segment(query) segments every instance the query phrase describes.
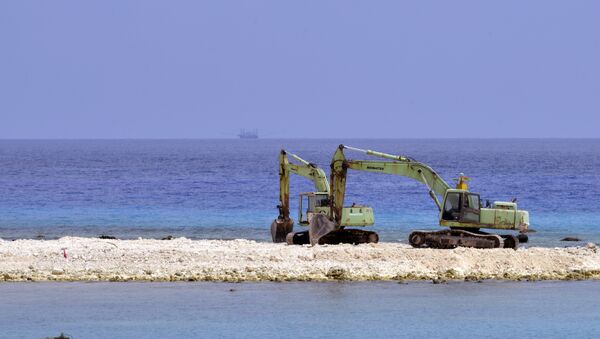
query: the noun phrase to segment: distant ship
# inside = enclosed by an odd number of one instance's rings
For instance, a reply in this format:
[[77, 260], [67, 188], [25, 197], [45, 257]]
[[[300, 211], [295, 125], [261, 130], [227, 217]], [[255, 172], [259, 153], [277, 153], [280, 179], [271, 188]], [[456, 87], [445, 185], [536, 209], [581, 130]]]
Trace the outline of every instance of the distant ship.
[[241, 129], [239, 134], [238, 135], [239, 138], [242, 139], [258, 139], [258, 131], [255, 129], [251, 130]]

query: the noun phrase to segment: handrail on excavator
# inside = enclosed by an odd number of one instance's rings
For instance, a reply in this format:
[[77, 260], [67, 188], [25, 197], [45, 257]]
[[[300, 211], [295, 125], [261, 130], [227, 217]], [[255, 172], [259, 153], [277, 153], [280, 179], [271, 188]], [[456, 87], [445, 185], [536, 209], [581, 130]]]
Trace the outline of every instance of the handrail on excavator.
[[370, 150], [366, 150], [349, 146], [345, 145], [339, 145], [346, 149], [364, 153], [368, 155], [371, 155], [392, 160], [405, 161], [409, 162], [412, 161], [408, 158], [403, 156], [396, 155], [393, 155], [381, 152]]
[[286, 153], [288, 154], [293, 158], [298, 161], [304, 164], [304, 165], [314, 167], [314, 164], [311, 163], [303, 159], [295, 154], [291, 153]]

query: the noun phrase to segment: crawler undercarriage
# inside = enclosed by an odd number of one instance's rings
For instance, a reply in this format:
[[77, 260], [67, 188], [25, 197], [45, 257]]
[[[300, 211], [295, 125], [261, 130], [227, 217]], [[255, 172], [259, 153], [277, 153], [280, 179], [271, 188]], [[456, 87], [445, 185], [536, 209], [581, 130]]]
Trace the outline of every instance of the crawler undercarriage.
[[[472, 230], [458, 229], [454, 228], [452, 229], [437, 231], [426, 231], [422, 230], [414, 231], [409, 235], [409, 242], [411, 246], [418, 248], [431, 248], [450, 249], [458, 247], [489, 248], [508, 248], [517, 249], [520, 242], [519, 237], [512, 235], [505, 235], [489, 234], [476, 229]], [[528, 240], [526, 236], [520, 236], [524, 243]]]
[[[317, 244], [321, 245], [328, 244], [352, 244], [373, 243], [377, 243], [379, 239], [379, 235], [375, 232], [356, 229], [341, 229], [336, 231], [333, 231], [318, 239]], [[296, 245], [311, 244], [310, 237], [310, 231], [302, 231], [300, 232], [293, 232], [288, 234], [286, 238], [286, 242], [291, 245], [294, 244]]]
[[[293, 154], [289, 154], [298, 163], [290, 163], [288, 153], [282, 150], [279, 157], [280, 194], [279, 217], [271, 224], [271, 233], [274, 242], [286, 242], [290, 244], [337, 244], [344, 243], [357, 244], [378, 242], [379, 236], [374, 232], [354, 228], [374, 225], [373, 209], [369, 206], [353, 203], [349, 207], [345, 205], [347, 170], [353, 170], [396, 175], [413, 179], [424, 184], [438, 209], [440, 226], [449, 227], [439, 231], [420, 230], [410, 233], [409, 242], [413, 247], [449, 249], [458, 247], [489, 248], [508, 248], [517, 249], [520, 243], [527, 242], [527, 234], [529, 223], [529, 212], [517, 208], [516, 200], [487, 202], [484, 207], [479, 194], [469, 191], [467, 183], [470, 179], [460, 172], [455, 188], [450, 187], [432, 168], [409, 157], [355, 148], [339, 144], [331, 162], [330, 184], [324, 171], [315, 165]], [[316, 191], [300, 193], [298, 212], [298, 223], [302, 226], [309, 226], [307, 231], [293, 232], [293, 221], [290, 217], [289, 190], [289, 174], [298, 174], [312, 181]], [[345, 149], [361, 152], [382, 159], [356, 160], [347, 159], [344, 153]], [[479, 229], [510, 230], [522, 232], [517, 236], [486, 233]]]
[[[308, 231], [293, 232], [293, 221], [289, 220], [286, 222], [280, 219], [275, 220], [271, 226], [272, 237], [274, 242], [286, 242], [291, 245], [301, 245], [308, 244], [317, 245], [346, 243], [350, 244], [377, 243], [380, 239], [376, 232], [338, 227], [324, 215], [318, 215], [313, 218]], [[446, 230], [434, 231], [421, 230], [410, 232], [409, 239], [410, 245], [416, 248], [452, 249], [458, 247], [467, 247], [487, 249], [496, 248], [506, 248], [517, 249], [520, 243], [528, 242], [527, 234], [522, 233], [517, 236], [491, 234], [483, 232], [478, 229], [471, 229], [451, 228]]]
[[375, 232], [356, 229], [351, 229], [343, 227], [338, 227], [324, 215], [317, 215], [312, 218], [308, 231], [292, 232], [293, 226], [291, 219], [287, 222], [283, 220], [278, 219], [273, 222], [271, 226], [271, 233], [274, 242], [286, 242], [291, 245], [293, 244], [297, 245], [312, 244], [312, 245], [337, 244], [347, 243], [350, 244], [377, 243], [379, 239], [379, 235]]

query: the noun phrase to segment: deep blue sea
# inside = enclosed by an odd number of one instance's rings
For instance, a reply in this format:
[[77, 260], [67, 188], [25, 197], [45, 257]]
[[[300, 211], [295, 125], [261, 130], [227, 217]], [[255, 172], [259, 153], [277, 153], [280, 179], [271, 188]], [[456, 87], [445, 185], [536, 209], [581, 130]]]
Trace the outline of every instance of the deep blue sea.
[[[217, 239], [246, 238], [270, 242], [269, 225], [277, 215], [278, 191], [278, 151], [283, 148], [323, 167], [328, 173], [330, 159], [338, 143], [408, 156], [431, 165], [448, 183], [461, 172], [472, 178], [470, 189], [490, 200], [509, 200], [516, 196], [519, 207], [530, 211], [532, 234], [528, 246], [568, 246], [580, 244], [559, 242], [565, 236], [577, 236], [585, 241], [600, 242], [600, 140], [495, 140], [427, 139], [363, 140], [0, 140], [0, 237], [5, 239], [46, 237], [111, 235], [123, 238], [178, 236]], [[266, 337], [596, 337], [600, 333], [599, 282], [550, 282], [524, 283], [487, 281], [478, 283], [452, 283], [448, 284], [375, 282], [359, 283], [0, 283], [0, 337], [41, 338], [65, 332], [74, 338]], [[437, 229], [438, 212], [422, 184], [404, 178], [387, 175], [349, 172], [347, 201], [372, 205], [377, 223], [371, 228], [379, 232], [381, 241], [405, 242], [411, 229]], [[297, 193], [314, 189], [304, 178], [292, 177], [292, 210], [297, 208]], [[363, 158], [363, 154], [348, 153], [349, 158]]]
[[[407, 156], [431, 165], [449, 184], [461, 171], [471, 178], [470, 189], [481, 194], [483, 200], [509, 200], [516, 196], [519, 208], [529, 210], [531, 225], [537, 232], [530, 235], [530, 245], [565, 246], [559, 240], [566, 236], [580, 237], [585, 241], [600, 242], [600, 139], [398, 139], [376, 140], [368, 139], [344, 140], [288, 139], [224, 140], [0, 140], [0, 238], [34, 238], [41, 234], [47, 239], [69, 235], [82, 236], [112, 235], [121, 238], [180, 236], [216, 239], [246, 238], [270, 242], [269, 224], [277, 216], [278, 192], [278, 151], [283, 148], [321, 166], [328, 174], [330, 159], [339, 143]], [[405, 241], [411, 229], [437, 229], [437, 210], [423, 185], [409, 179], [380, 174], [349, 172], [347, 201], [372, 205], [377, 223], [371, 228], [379, 233], [381, 241]], [[292, 214], [296, 213], [298, 193], [313, 190], [311, 182], [295, 176], [292, 180]], [[347, 151], [348, 158], [365, 158], [363, 154]]]

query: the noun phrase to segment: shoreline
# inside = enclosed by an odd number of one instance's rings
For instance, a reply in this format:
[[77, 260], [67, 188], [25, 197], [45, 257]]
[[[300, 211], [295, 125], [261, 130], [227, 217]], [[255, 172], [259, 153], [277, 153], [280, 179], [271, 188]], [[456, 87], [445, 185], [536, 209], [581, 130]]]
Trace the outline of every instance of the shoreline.
[[238, 282], [278, 281], [416, 281], [431, 280], [435, 282], [496, 280], [502, 281], [579, 280], [600, 279], [600, 250], [595, 244], [589, 244], [580, 247], [552, 248], [533, 247], [516, 250], [459, 248], [451, 250], [427, 249], [415, 249], [406, 244], [386, 243], [355, 245], [302, 246], [256, 242], [249, 240], [191, 240], [183, 237], [170, 240], [107, 240], [94, 238], [64, 237], [57, 240], [0, 240], [0, 282], [39, 281], [138, 281], [142, 282], [189, 281]]

